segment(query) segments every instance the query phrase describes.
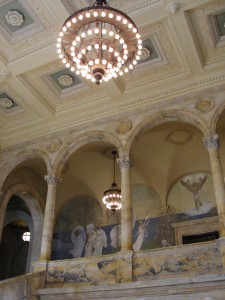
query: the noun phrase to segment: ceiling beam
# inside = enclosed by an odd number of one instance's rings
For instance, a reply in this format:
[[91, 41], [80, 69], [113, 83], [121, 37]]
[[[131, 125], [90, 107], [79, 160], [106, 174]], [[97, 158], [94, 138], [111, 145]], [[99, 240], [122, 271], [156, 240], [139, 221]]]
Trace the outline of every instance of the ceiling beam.
[[[38, 113], [41, 117], [49, 118], [54, 116], [54, 112], [53, 110], [46, 101], [36, 94], [38, 93], [29, 87], [28, 89], [27, 85], [17, 78], [13, 76], [13, 77], [10, 78], [8, 82], [13, 88], [16, 92], [24, 101], [26, 106]], [[23, 106], [23, 103], [20, 104]]]

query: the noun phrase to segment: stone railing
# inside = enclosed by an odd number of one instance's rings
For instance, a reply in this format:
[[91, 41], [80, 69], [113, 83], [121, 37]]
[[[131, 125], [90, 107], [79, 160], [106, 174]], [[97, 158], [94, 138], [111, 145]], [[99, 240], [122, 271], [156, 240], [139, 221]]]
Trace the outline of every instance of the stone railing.
[[48, 287], [59, 286], [66, 286], [72, 283], [76, 285], [96, 285], [126, 282], [150, 280], [155, 279], [164, 279], [199, 276], [197, 275], [217, 274], [221, 273], [224, 267], [223, 262], [224, 253], [225, 253], [224, 241], [220, 239], [215, 241], [179, 246], [136, 252], [120, 252], [116, 254], [85, 258], [63, 260], [59, 261], [49, 261], [47, 269], [46, 284]]
[[3, 300], [35, 300], [40, 299], [36, 296], [37, 294], [37, 290], [42, 288], [44, 287], [45, 277], [45, 272], [38, 272], [40, 273], [28, 274], [1, 281], [0, 282], [0, 299]]

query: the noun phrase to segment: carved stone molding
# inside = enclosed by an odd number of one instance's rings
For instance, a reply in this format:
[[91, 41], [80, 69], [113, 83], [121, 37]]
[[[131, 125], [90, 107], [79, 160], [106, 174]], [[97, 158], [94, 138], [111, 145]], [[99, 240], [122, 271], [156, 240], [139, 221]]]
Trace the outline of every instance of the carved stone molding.
[[12, 10], [8, 12], [5, 17], [6, 17], [7, 22], [14, 27], [18, 27], [22, 25], [24, 21], [24, 18], [22, 14], [15, 10]]
[[4, 81], [11, 76], [11, 72], [7, 71], [0, 71], [0, 82], [3, 82]]
[[173, 14], [177, 13], [180, 9], [180, 7], [179, 3], [175, 2], [171, 2], [167, 5], [167, 9]]
[[203, 142], [205, 146], [208, 150], [211, 149], [218, 149], [220, 145], [220, 142], [218, 134], [215, 134], [215, 135], [203, 137]]
[[132, 126], [132, 122], [129, 120], [124, 120], [122, 121], [121, 121], [117, 128], [117, 132], [122, 134], [126, 134], [127, 133], [131, 130]]
[[62, 143], [61, 139], [57, 138], [55, 138], [51, 140], [49, 146], [47, 148], [49, 151], [53, 153], [54, 152], [55, 152], [59, 150], [62, 144]]
[[215, 104], [213, 100], [209, 98], [207, 99], [201, 99], [196, 102], [195, 107], [198, 110], [203, 113], [206, 113], [212, 110]]
[[54, 175], [45, 175], [44, 178], [48, 185], [55, 185], [62, 180], [61, 179], [61, 178], [58, 177]]

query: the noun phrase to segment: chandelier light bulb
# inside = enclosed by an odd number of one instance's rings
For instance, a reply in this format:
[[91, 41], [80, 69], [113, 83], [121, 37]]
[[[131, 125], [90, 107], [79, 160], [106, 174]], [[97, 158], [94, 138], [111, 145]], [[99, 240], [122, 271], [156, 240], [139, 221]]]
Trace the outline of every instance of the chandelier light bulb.
[[57, 39], [57, 51], [62, 62], [77, 74], [77, 71], [88, 80], [100, 84], [103, 80], [107, 81], [113, 77], [115, 78], [131, 69], [141, 54], [142, 44], [136, 25], [129, 16], [117, 9], [110, 7], [107, 0], [97, 0], [93, 6], [80, 9], [71, 15], [64, 23]]
[[107, 30], [103, 28], [102, 30], [102, 34], [105, 35], [107, 32]]

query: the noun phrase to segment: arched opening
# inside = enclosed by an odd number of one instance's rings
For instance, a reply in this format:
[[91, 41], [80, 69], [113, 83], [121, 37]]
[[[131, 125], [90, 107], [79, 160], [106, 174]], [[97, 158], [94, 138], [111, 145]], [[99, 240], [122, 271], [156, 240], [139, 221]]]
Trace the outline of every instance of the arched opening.
[[213, 218], [217, 215], [216, 204], [213, 185], [211, 175], [211, 169], [207, 150], [204, 147], [202, 139], [203, 135], [202, 132], [191, 124], [177, 121], [163, 123], [152, 128], [151, 124], [143, 128], [132, 145], [131, 150], [131, 158], [134, 165], [131, 178], [132, 186], [132, 198], [134, 214], [136, 217], [136, 223], [133, 229], [133, 248], [135, 251], [168, 246], [176, 245], [175, 232], [172, 226], [173, 223], [193, 221], [192, 228], [198, 226], [198, 222], [194, 220]]
[[[116, 147], [106, 141], [99, 141], [86, 144], [81, 147], [72, 154], [65, 163], [61, 173], [62, 180], [57, 189], [56, 212], [56, 221], [54, 231], [52, 254], [52, 259], [60, 259], [87, 256], [92, 256], [112, 253], [118, 250], [118, 244], [114, 247], [111, 246], [112, 240], [118, 238], [110, 235], [111, 231], [120, 221], [120, 213], [113, 214], [112, 211], [108, 211], [102, 202], [103, 192], [111, 187], [113, 180], [113, 157], [112, 152]], [[115, 180], [120, 188], [120, 172], [119, 167], [116, 163], [115, 174]]]
[[5, 224], [2, 235], [2, 239], [0, 245], [0, 266], [1, 264], [0, 278], [1, 280], [13, 277], [24, 274], [29, 270], [30, 258], [29, 254], [30, 250], [30, 242], [23, 239], [23, 234], [26, 232], [33, 232], [33, 227], [31, 218], [29, 210], [25, 202], [17, 195], [13, 195], [7, 205], [4, 222]]
[[223, 174], [225, 174], [225, 137], [224, 133], [225, 123], [225, 108], [220, 115], [217, 121], [216, 128], [216, 132], [219, 136], [220, 142], [220, 146], [219, 150], [221, 163], [222, 164]]
[[[33, 268], [32, 262], [38, 260], [40, 253], [41, 240], [43, 221], [43, 215], [45, 203], [43, 199], [46, 199], [47, 186], [44, 180], [44, 175], [47, 173], [45, 164], [42, 159], [35, 158], [31, 158], [26, 161], [24, 161], [14, 168], [7, 177], [2, 188], [3, 193], [2, 196], [0, 210], [0, 235], [5, 235], [4, 228], [12, 223], [23, 220], [26, 224], [26, 231], [28, 228], [31, 235], [31, 240], [29, 246], [27, 257], [27, 261], [25, 273], [32, 272]], [[13, 199], [17, 199], [14, 204]], [[21, 234], [25, 231], [22, 229]], [[21, 241], [23, 242], [21, 235]]]

